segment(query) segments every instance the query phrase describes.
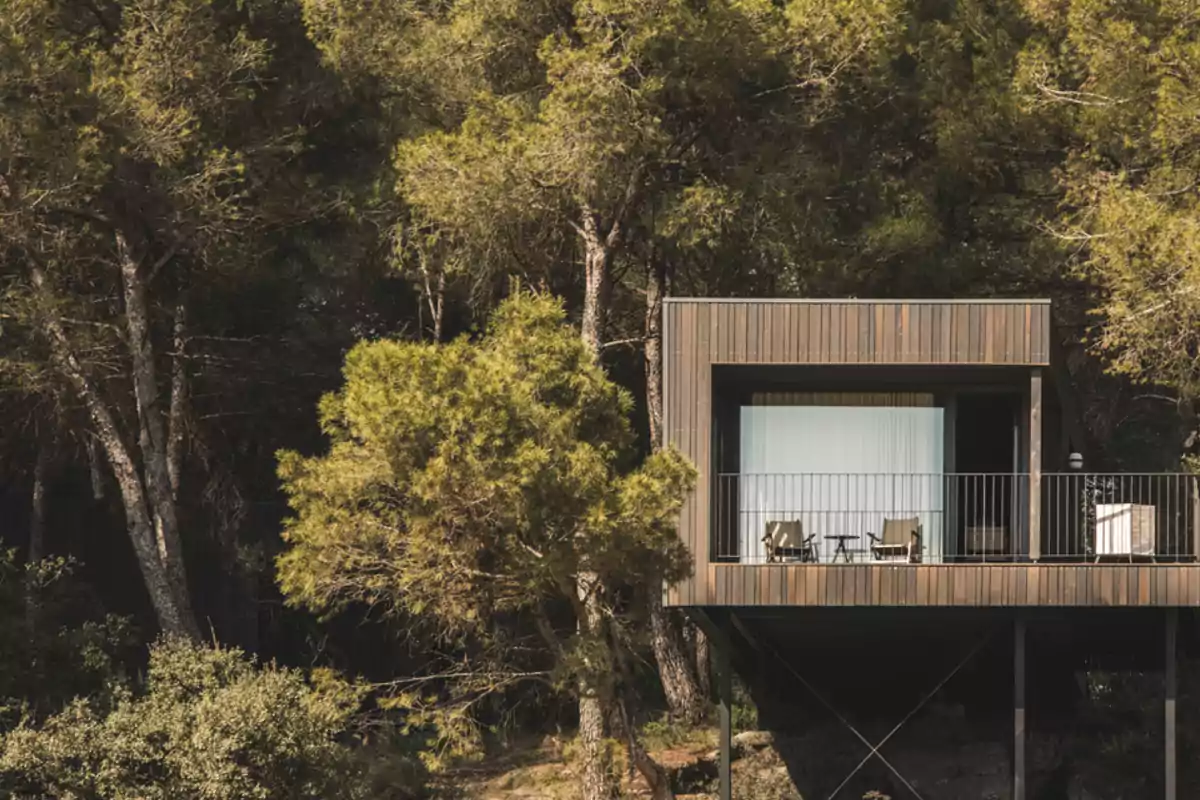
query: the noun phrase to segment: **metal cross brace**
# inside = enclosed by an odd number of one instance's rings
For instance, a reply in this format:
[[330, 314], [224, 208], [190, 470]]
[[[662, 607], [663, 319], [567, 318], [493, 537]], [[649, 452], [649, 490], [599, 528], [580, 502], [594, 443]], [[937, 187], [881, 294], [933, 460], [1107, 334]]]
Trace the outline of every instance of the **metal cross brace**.
[[808, 681], [785, 659], [772, 647], [771, 652], [784, 665], [787, 670], [859, 740], [869, 748], [869, 752], [835, 789], [829, 796], [829, 800], [833, 800], [838, 794], [869, 761], [873, 757], [878, 758], [918, 800], [923, 800], [922, 796], [912, 785], [881, 753], [880, 749], [915, 715], [973, 658], [992, 636], [990, 632], [982, 638], [933, 689], [926, 694], [915, 707], [882, 738], [877, 744], [873, 744], [860, 732]]

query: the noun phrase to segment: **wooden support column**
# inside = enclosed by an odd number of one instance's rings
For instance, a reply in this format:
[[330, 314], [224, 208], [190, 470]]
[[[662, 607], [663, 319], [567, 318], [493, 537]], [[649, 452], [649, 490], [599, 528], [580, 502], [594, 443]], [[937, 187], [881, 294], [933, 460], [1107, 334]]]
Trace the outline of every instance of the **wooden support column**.
[[1043, 391], [1042, 374], [1041, 368], [1035, 367], [1031, 371], [1028, 426], [1029, 448], [1028, 471], [1029, 475], [1028, 498], [1029, 502], [1028, 517], [1028, 535], [1029, 557], [1031, 561], [1039, 561], [1041, 557], [1041, 499]]
[[732, 674], [728, 617], [720, 622], [723, 635], [711, 643], [717, 654], [719, 745], [719, 800], [732, 800], [731, 743]]
[[1026, 625], [1024, 617], [1018, 614], [1014, 623], [1014, 694], [1013, 785], [1012, 800], [1026, 800], [1026, 639]]
[[1165, 796], [1166, 800], [1177, 800], [1177, 744], [1176, 739], [1177, 651], [1178, 609], [1169, 607], [1166, 612], [1164, 681], [1165, 685], [1164, 719], [1165, 727], [1164, 735], [1165, 751], [1164, 773]]

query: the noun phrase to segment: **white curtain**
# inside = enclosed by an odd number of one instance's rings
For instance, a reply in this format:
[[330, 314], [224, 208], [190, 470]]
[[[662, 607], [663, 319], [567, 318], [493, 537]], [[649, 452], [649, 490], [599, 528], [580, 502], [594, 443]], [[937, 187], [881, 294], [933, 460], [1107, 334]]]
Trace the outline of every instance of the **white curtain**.
[[867, 531], [880, 536], [884, 519], [920, 518], [925, 559], [939, 561], [943, 551], [943, 409], [934, 407], [814, 406], [745, 406], [741, 408], [738, 534], [741, 559], [762, 562], [766, 555], [762, 538], [771, 522], [801, 520], [805, 535], [814, 534], [821, 562], [831, 561], [837, 542], [825, 536], [844, 535], [858, 537], [844, 543], [857, 561], [865, 558], [869, 545]]

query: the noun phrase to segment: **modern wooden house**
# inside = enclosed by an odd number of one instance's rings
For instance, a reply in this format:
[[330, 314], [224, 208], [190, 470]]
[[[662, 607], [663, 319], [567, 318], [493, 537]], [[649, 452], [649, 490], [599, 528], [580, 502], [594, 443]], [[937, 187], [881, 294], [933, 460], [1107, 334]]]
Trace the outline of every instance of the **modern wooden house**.
[[1046, 300], [796, 300], [672, 299], [664, 307], [664, 425], [667, 440], [694, 461], [700, 477], [682, 512], [679, 531], [694, 558], [693, 576], [667, 590], [666, 604], [683, 608], [707, 627], [725, 655], [738, 661], [740, 648], [781, 650], [794, 635], [818, 642], [821, 631], [853, 625], [887, 636], [912, 624], [942, 629], [949, 644], [957, 632], [1001, 624], [1011, 631], [1013, 718], [1011, 798], [1026, 798], [1024, 706], [1026, 631], [1061, 624], [1081, 631], [1109, 612], [1123, 611], [1132, 628], [1160, 630], [1165, 647], [1155, 649], [1167, 679], [1165, 796], [1175, 798], [1173, 691], [1178, 609], [1200, 605], [1200, 492], [1191, 475], [1089, 474], [1075, 452], [1080, 444], [1071, 399], [1055, 381], [1051, 307]]

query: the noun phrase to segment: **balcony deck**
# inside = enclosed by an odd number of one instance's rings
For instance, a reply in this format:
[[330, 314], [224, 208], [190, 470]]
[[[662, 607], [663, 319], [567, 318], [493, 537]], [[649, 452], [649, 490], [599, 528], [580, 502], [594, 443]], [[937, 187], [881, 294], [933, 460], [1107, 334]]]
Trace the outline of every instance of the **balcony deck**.
[[[1040, 475], [1040, 525], [1029, 526], [1029, 476], [1024, 474], [970, 475], [727, 475], [717, 476], [709, 557], [693, 580], [708, 606], [1146, 607], [1200, 606], [1200, 483], [1196, 476], [1179, 474], [1135, 475], [1069, 473]], [[920, 534], [920, 545], [910, 558], [873, 549], [884, 519], [911, 519]], [[787, 525], [788, 540], [780, 546], [779, 523]], [[848, 539], [848, 551], [836, 550], [838, 536]]]
[[1200, 606], [1200, 567], [1193, 564], [1115, 563], [971, 563], [937, 564], [854, 563], [850, 564], [709, 564], [706, 568], [706, 606], [815, 606], [838, 607], [871, 606], [981, 607], [1169, 607]]

